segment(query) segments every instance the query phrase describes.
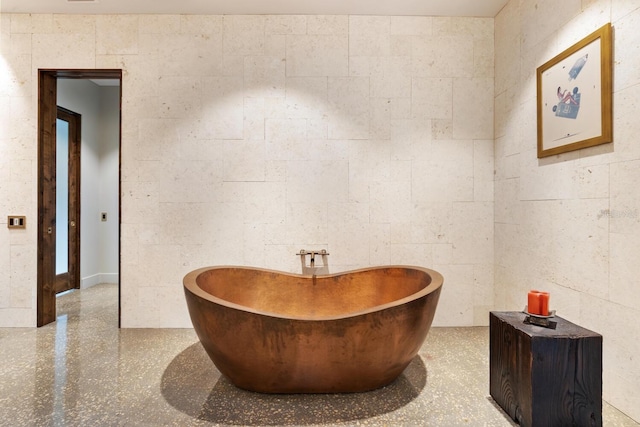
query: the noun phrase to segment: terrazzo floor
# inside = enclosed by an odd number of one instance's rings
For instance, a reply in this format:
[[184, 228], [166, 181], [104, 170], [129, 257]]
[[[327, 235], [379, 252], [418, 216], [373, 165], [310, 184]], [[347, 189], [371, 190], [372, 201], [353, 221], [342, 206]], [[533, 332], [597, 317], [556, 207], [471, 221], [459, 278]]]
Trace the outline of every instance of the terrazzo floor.
[[[488, 328], [433, 328], [420, 352], [397, 381], [384, 388], [369, 393], [324, 395], [267, 395], [238, 390], [220, 375], [208, 358], [191, 329], [117, 329], [117, 286], [104, 284], [58, 296], [58, 321], [38, 329], [0, 329], [0, 426], [313, 426], [511, 426], [515, 425], [489, 396]], [[608, 404], [604, 403], [604, 426], [640, 426]]]

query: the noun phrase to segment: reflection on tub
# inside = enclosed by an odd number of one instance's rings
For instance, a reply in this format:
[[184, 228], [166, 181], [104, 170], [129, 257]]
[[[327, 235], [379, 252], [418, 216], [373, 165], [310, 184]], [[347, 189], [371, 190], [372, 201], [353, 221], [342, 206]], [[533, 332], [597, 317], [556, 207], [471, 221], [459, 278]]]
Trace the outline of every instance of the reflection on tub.
[[387, 385], [398, 377], [417, 354], [431, 326], [443, 281], [439, 273], [425, 268], [406, 266], [383, 266], [323, 276], [306, 276], [256, 268], [224, 266], [199, 269], [186, 275], [184, 279], [185, 296], [193, 325], [204, 348], [220, 372], [239, 388], [268, 393], [319, 393], [367, 391]]

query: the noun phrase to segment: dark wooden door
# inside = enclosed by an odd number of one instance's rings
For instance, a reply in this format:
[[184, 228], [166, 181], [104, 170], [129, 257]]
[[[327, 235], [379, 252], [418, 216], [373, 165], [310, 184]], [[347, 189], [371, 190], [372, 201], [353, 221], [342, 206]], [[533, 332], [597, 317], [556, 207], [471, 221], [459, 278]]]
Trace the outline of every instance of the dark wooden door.
[[38, 221], [37, 312], [37, 326], [43, 326], [56, 320], [55, 291], [55, 198], [55, 141], [57, 110], [57, 81], [55, 75], [40, 71], [39, 76], [38, 144]]
[[[56, 134], [59, 111], [57, 104], [57, 78], [53, 73], [39, 71], [38, 149], [38, 245], [37, 326], [43, 326], [56, 320], [56, 293], [69, 288], [79, 287], [79, 250], [80, 168], [80, 116], [68, 111], [59, 112], [69, 123], [68, 149], [69, 162], [68, 177], [69, 221], [58, 225], [56, 218], [56, 164], [57, 154]], [[57, 229], [61, 226], [69, 229], [68, 240], [69, 265], [66, 274], [56, 275], [56, 245]]]
[[80, 287], [79, 267], [80, 245], [80, 158], [81, 136], [81, 115], [58, 106], [57, 111], [56, 150], [56, 255], [56, 269], [55, 292], [58, 293]]

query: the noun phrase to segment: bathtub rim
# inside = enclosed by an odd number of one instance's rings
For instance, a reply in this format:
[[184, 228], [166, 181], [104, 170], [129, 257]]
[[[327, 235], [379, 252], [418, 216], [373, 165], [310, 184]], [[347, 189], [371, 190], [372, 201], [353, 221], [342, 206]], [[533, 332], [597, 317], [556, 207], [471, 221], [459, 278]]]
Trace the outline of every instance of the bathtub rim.
[[[228, 308], [258, 315], [279, 319], [314, 322], [319, 321], [328, 321], [346, 319], [378, 312], [403, 305], [427, 296], [432, 293], [439, 292], [444, 282], [443, 275], [433, 269], [411, 265], [389, 265], [368, 267], [321, 275], [308, 275], [258, 267], [234, 265], [219, 265], [199, 268], [186, 274], [183, 279], [183, 286], [185, 290], [200, 298], [212, 303]], [[425, 273], [431, 278], [431, 282], [423, 289], [400, 299], [384, 304], [377, 305], [366, 309], [337, 315], [313, 316], [296, 316], [261, 310], [231, 302], [212, 295], [204, 291], [197, 283], [197, 279], [200, 274], [213, 270], [235, 269], [256, 271], [312, 280], [314, 276], [318, 278], [328, 278], [367, 271], [389, 269], [391, 268], [417, 270]]]

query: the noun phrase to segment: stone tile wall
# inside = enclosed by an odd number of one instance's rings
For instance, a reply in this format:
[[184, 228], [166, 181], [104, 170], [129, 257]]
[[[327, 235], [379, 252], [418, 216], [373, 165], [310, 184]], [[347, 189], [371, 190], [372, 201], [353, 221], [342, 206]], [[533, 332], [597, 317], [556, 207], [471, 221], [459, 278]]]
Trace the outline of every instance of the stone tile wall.
[[[637, 142], [640, 89], [639, 59], [640, 33], [635, 29], [640, 19], [640, 4], [636, 1], [594, 1], [532, 2], [513, 0], [495, 18], [496, 61], [495, 228], [495, 304], [499, 309], [520, 310], [526, 303], [526, 291], [533, 288], [551, 291], [550, 307], [563, 317], [602, 334], [604, 338], [604, 398], [637, 420], [640, 416], [637, 398], [640, 391], [640, 369], [634, 358], [640, 351], [639, 336], [640, 266], [640, 247], [637, 243], [640, 231], [640, 146]], [[536, 68], [608, 22], [613, 24], [614, 44], [613, 143], [542, 159], [536, 159]]]
[[0, 134], [0, 222], [13, 213], [28, 215], [31, 225], [25, 233], [10, 232], [0, 224], [0, 271], [0, 297], [0, 324], [29, 327], [35, 325], [37, 68], [114, 68], [123, 69], [122, 142], [122, 323], [124, 327], [189, 327], [181, 282], [184, 273], [205, 265], [240, 264], [298, 272], [301, 264], [294, 254], [302, 248], [328, 249], [331, 272], [381, 264], [416, 264], [440, 270], [447, 279], [436, 320], [439, 325], [485, 325], [493, 299], [493, 19], [465, 18], [331, 16], [9, 15], [2, 15], [2, 86], [0, 97], [5, 113]]

